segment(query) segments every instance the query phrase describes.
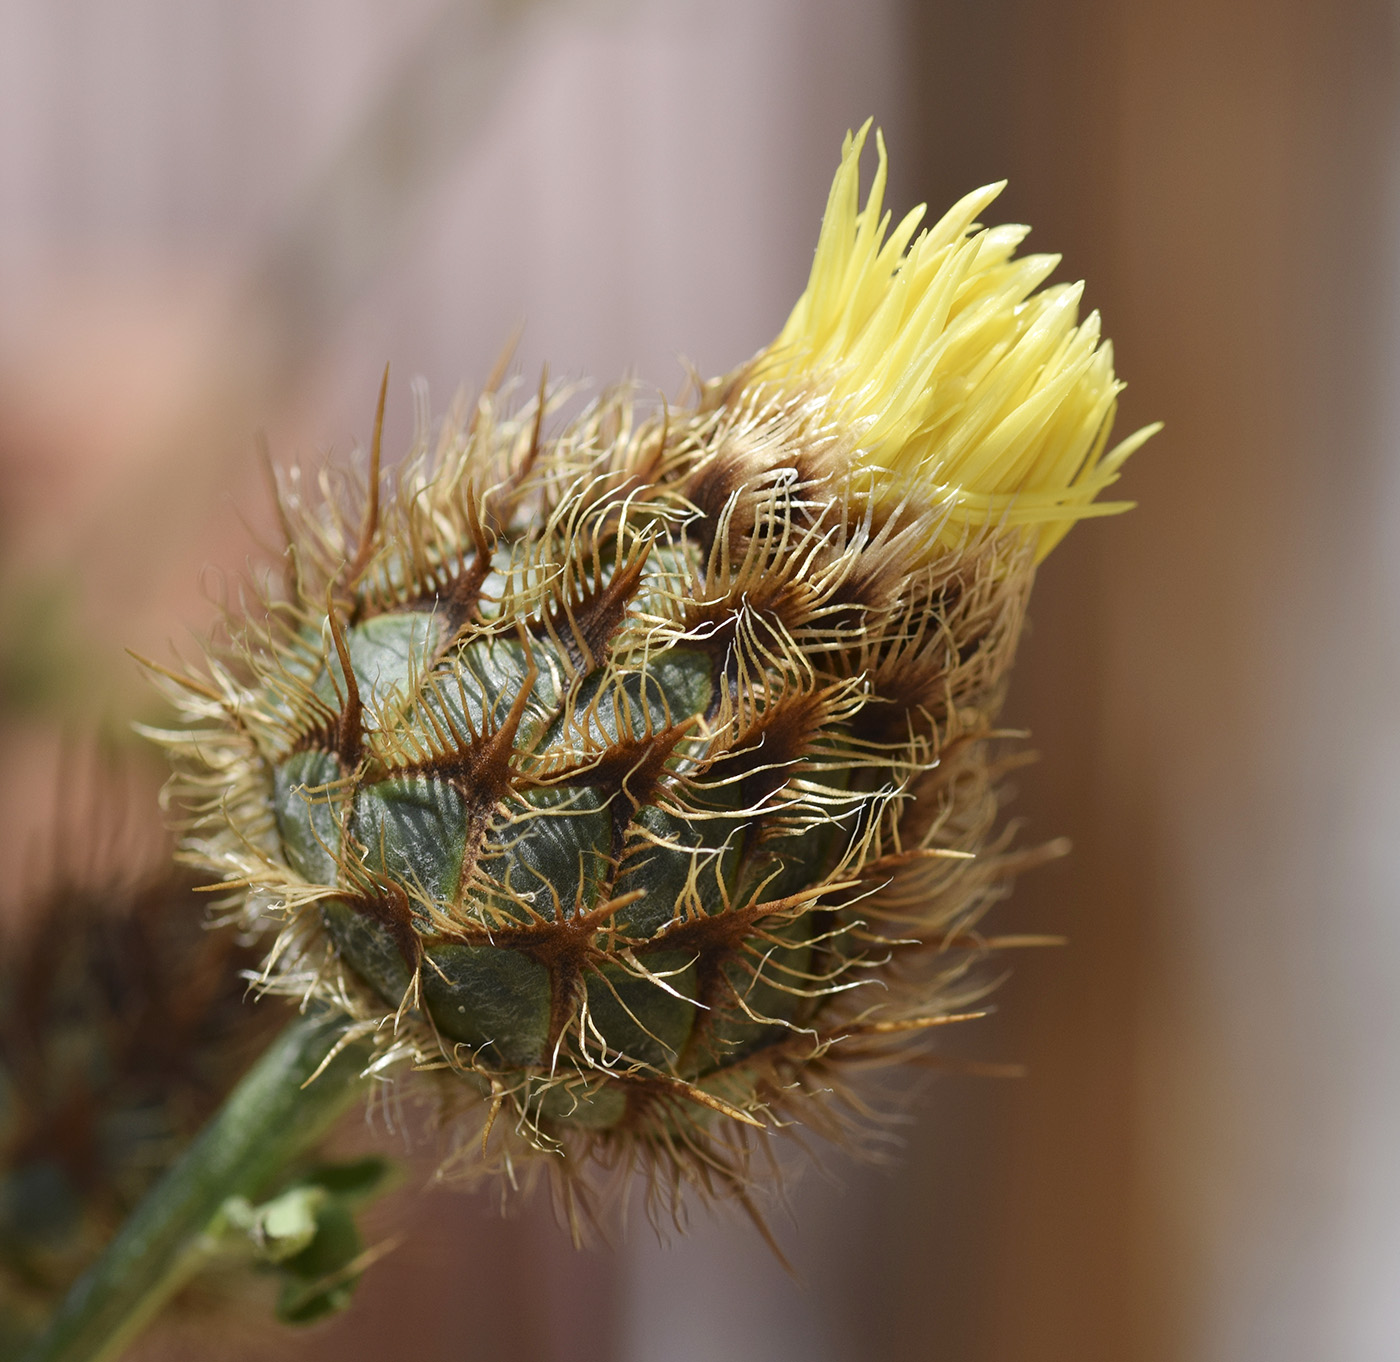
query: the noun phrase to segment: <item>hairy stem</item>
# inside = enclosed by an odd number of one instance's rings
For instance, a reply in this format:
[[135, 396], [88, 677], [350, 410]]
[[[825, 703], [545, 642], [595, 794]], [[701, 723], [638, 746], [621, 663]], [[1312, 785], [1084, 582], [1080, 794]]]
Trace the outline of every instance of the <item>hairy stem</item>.
[[294, 1020], [277, 1038], [230, 1095], [198, 1137], [134, 1211], [97, 1263], [76, 1283], [44, 1333], [25, 1356], [24, 1362], [93, 1362], [116, 1357], [197, 1269], [202, 1261], [202, 1238], [230, 1196], [258, 1197], [292, 1160], [323, 1136], [363, 1087], [362, 1072], [368, 1053], [361, 1045], [347, 1047], [310, 1083], [341, 1033], [340, 1018], [323, 1013]]

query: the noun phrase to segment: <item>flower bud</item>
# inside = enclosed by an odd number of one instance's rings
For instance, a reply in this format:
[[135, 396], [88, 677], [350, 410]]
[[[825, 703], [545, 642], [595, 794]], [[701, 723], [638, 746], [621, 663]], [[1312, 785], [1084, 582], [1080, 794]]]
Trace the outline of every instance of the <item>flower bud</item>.
[[287, 581], [230, 621], [231, 644], [178, 689], [191, 729], [165, 735], [179, 761], [178, 794], [192, 811], [188, 854], [245, 894], [247, 924], [278, 929], [263, 975], [270, 989], [331, 1001], [380, 1046], [378, 1068], [403, 1060], [439, 1071], [462, 1114], [464, 1156], [556, 1152], [563, 1172], [641, 1162], [666, 1186], [742, 1192], [753, 1130], [793, 1119], [831, 1129], [851, 1068], [899, 1056], [976, 996], [977, 919], [1029, 857], [1009, 851], [997, 822], [998, 782], [1009, 756], [995, 725], [1036, 565], [1077, 518], [1122, 508], [1094, 500], [1149, 430], [1106, 452], [1118, 385], [1094, 315], [1077, 322], [1078, 287], [1037, 290], [1056, 260], [1012, 255], [1025, 229], [976, 227], [996, 188], [970, 195], [924, 233], [916, 210], [891, 231], [882, 210], [885, 157], [863, 210], [856, 189], [864, 131], [846, 141], [807, 289], [774, 344], [683, 409], [641, 414], [627, 393], [610, 393], [551, 436], [547, 389], [515, 412], [492, 390], [386, 477], [376, 431], [367, 479], [291, 474], [282, 482]]

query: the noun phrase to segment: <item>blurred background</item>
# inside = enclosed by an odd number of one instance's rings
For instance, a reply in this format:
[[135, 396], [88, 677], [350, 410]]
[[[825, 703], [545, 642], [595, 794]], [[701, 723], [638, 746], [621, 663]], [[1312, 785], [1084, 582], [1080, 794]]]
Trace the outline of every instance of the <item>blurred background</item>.
[[1127, 390], [1119, 430], [1166, 420], [1121, 484], [1141, 509], [1076, 531], [1043, 570], [1008, 715], [1042, 752], [1013, 805], [1031, 837], [1071, 836], [1075, 855], [1022, 881], [998, 925], [1069, 936], [1065, 949], [1017, 957], [992, 1019], [949, 1041], [956, 1058], [1024, 1063], [1020, 1080], [943, 1075], [922, 1086], [889, 1165], [869, 1169], [835, 1156], [800, 1176], [774, 1228], [797, 1268], [789, 1278], [744, 1223], [698, 1210], [691, 1235], [662, 1244], [640, 1218], [616, 1244], [576, 1255], [541, 1204], [500, 1219], [493, 1197], [440, 1194], [413, 1203], [414, 1234], [367, 1278], [352, 1314], [296, 1341], [295, 1357], [708, 1362], [953, 1359], [963, 1362], [1379, 1362], [1400, 1356], [1400, 544], [1399, 10], [1378, 0], [1176, 0], [451, 0], [0, 0], [0, 829], [9, 866], [47, 816], [61, 735], [76, 725], [123, 727], [152, 705], [123, 647], [164, 658], [208, 625], [221, 584], [239, 573], [272, 523], [254, 448], [261, 429], [280, 460], [346, 450], [368, 435], [379, 374], [391, 362], [387, 448], [406, 446], [415, 416], [479, 385], [521, 323], [516, 372], [611, 380], [630, 370], [651, 391], [677, 392], [684, 358], [708, 375], [734, 366], [774, 334], [803, 284], [842, 132], [873, 113], [889, 139], [895, 211], [1010, 177], [991, 220], [1025, 221], [1103, 313]]

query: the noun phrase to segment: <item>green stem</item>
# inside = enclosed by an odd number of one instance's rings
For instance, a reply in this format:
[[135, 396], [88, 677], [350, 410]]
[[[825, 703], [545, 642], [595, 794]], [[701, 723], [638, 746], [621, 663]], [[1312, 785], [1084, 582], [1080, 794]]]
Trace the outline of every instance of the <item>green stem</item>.
[[341, 1033], [341, 1018], [324, 1013], [295, 1020], [282, 1032], [235, 1089], [192, 1144], [130, 1216], [100, 1259], [77, 1283], [23, 1362], [94, 1362], [115, 1357], [201, 1265], [203, 1236], [230, 1196], [257, 1197], [295, 1157], [324, 1135], [360, 1090], [367, 1052], [360, 1044], [348, 1047], [308, 1084]]

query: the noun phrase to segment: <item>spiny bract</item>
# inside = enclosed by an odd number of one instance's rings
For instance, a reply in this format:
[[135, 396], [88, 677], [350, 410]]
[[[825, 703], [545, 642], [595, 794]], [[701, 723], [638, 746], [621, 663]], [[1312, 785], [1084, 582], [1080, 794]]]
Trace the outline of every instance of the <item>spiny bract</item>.
[[969, 929], [1021, 864], [995, 830], [1002, 750], [994, 727], [1036, 563], [1078, 517], [1118, 508], [1093, 501], [1148, 430], [1105, 453], [1118, 388], [1095, 315], [1077, 323], [1078, 286], [1033, 292], [1056, 265], [1053, 257], [1012, 258], [1024, 228], [978, 229], [973, 220], [1000, 187], [977, 192], [916, 237], [920, 209], [891, 231], [882, 210], [885, 154], [864, 210], [857, 200], [862, 132], [846, 141], [807, 289], [775, 344], [682, 409], [639, 415], [626, 394], [610, 394], [552, 438], [547, 391], [512, 415], [491, 390], [382, 478], [376, 433], [368, 480], [283, 480], [287, 585], [231, 621], [232, 642], [178, 692], [193, 728], [164, 735], [178, 754], [193, 859], [241, 890], [247, 923], [281, 927], [264, 975], [270, 989], [327, 1000], [378, 1041], [380, 1068], [400, 1059], [444, 1070], [481, 1115], [460, 1147], [508, 1159], [527, 1149], [559, 1152], [558, 1167], [647, 1165], [665, 1186], [741, 1191], [752, 1128], [793, 1116], [822, 1128], [835, 1123], [843, 1069], [898, 1054], [974, 996], [967, 965], [986, 944]]

